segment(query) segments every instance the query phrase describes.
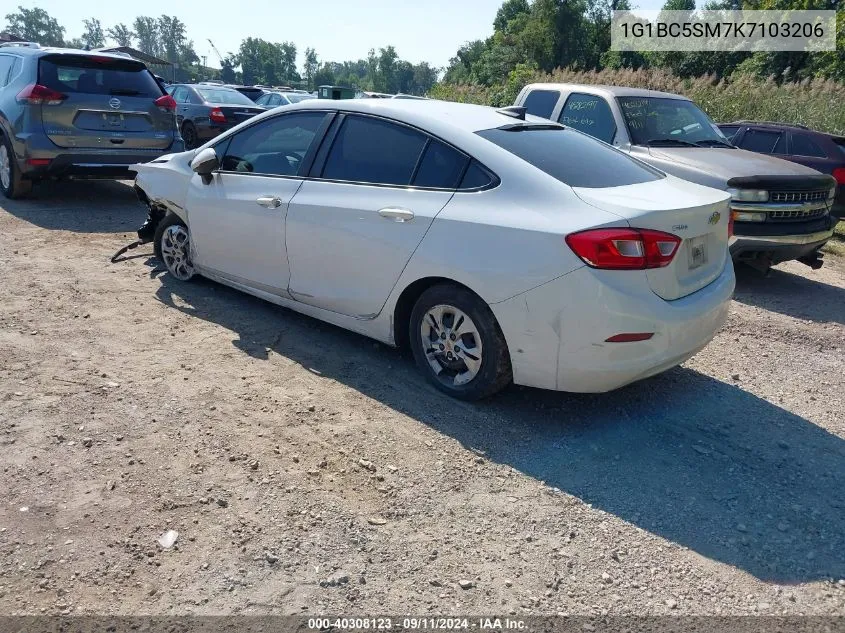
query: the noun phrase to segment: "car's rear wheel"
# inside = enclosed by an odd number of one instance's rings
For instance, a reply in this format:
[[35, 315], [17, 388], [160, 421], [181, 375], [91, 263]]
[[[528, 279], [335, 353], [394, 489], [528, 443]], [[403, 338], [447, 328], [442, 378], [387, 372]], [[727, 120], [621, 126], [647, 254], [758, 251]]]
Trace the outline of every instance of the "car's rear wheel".
[[410, 341], [416, 363], [429, 380], [440, 390], [459, 399], [475, 400], [490, 396], [505, 387], [513, 379], [509, 355], [504, 336], [489, 306], [469, 290], [453, 284], [438, 284], [424, 291], [413, 308], [410, 320]]
[[185, 150], [195, 149], [198, 145], [198, 135], [195, 126], [190, 122], [186, 122], [182, 125], [181, 134], [184, 142]]
[[182, 281], [189, 281], [196, 275], [191, 258], [189, 229], [183, 221], [176, 215], [169, 215], [158, 224], [154, 240], [154, 250], [157, 257], [165, 266], [170, 274]]
[[7, 199], [16, 199], [25, 195], [31, 191], [32, 185], [30, 181], [24, 179], [17, 165], [13, 151], [9, 142], [6, 138], [0, 135], [0, 190]]

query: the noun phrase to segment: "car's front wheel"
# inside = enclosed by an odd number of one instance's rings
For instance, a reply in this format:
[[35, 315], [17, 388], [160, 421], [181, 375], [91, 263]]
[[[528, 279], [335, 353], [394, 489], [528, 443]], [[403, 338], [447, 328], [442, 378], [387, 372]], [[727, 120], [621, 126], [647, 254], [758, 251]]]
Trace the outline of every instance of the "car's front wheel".
[[169, 215], [158, 224], [154, 240], [154, 250], [157, 257], [165, 266], [170, 274], [182, 281], [189, 281], [196, 275], [191, 258], [189, 229], [183, 221], [176, 215]]
[[0, 190], [7, 199], [16, 199], [21, 197], [30, 192], [32, 185], [31, 181], [25, 180], [22, 176], [16, 162], [14, 153], [8, 140], [0, 133]]
[[475, 400], [490, 396], [505, 387], [513, 379], [508, 349], [502, 332], [489, 306], [476, 295], [463, 287], [452, 284], [438, 284], [425, 290], [417, 301], [411, 313], [409, 338], [416, 363], [429, 380], [440, 390], [459, 399]]

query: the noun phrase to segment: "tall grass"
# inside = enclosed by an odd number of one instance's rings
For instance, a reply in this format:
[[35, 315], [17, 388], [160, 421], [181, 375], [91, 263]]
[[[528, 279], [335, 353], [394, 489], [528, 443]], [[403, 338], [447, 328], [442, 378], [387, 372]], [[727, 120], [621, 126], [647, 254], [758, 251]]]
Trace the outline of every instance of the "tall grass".
[[819, 79], [778, 83], [771, 78], [763, 79], [745, 74], [722, 80], [707, 75], [692, 79], [684, 79], [663, 70], [633, 70], [627, 69], [587, 72], [559, 69], [549, 74], [540, 73], [517, 67], [504, 84], [492, 87], [440, 83], [434, 87], [430, 96], [441, 99], [498, 106], [511, 105], [524, 84], [535, 82], [552, 82], [613, 85], [645, 88], [686, 95], [695, 101], [718, 123], [743, 119], [773, 121], [802, 124], [818, 130], [845, 135], [845, 83]]

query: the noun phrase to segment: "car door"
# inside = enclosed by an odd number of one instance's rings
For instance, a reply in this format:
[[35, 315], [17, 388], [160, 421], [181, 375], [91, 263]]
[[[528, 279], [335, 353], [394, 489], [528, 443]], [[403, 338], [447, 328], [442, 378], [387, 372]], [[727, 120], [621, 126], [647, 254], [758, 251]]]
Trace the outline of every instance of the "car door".
[[333, 114], [325, 111], [299, 111], [267, 119], [246, 128], [216, 146], [221, 166], [208, 185], [196, 174], [191, 180], [186, 201], [195, 263], [201, 268], [230, 280], [281, 296], [287, 296], [289, 273], [285, 234], [285, 218], [290, 201], [303, 182], [299, 172], [305, 170], [312, 155], [308, 152], [319, 141]]
[[373, 318], [380, 312], [399, 276], [436, 216], [452, 197], [468, 161], [466, 156], [416, 129], [378, 117], [350, 114], [338, 118], [319, 151], [311, 175], [294, 197], [287, 216], [287, 243], [291, 274], [289, 290], [292, 297], [301, 302], [357, 318]]

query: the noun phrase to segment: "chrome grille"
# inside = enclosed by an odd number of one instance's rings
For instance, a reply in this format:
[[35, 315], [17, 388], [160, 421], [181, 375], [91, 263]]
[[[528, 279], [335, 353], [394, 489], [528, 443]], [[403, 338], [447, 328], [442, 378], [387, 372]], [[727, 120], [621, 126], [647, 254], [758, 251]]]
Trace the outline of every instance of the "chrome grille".
[[811, 219], [817, 217], [821, 217], [827, 213], [827, 208], [820, 208], [822, 209], [802, 210], [769, 211], [768, 214], [770, 219], [775, 221]]
[[823, 201], [827, 199], [829, 192], [826, 190], [821, 190], [817, 191], [795, 191], [771, 192], [770, 197], [770, 201], [775, 203], [804, 202], [814, 202]]

